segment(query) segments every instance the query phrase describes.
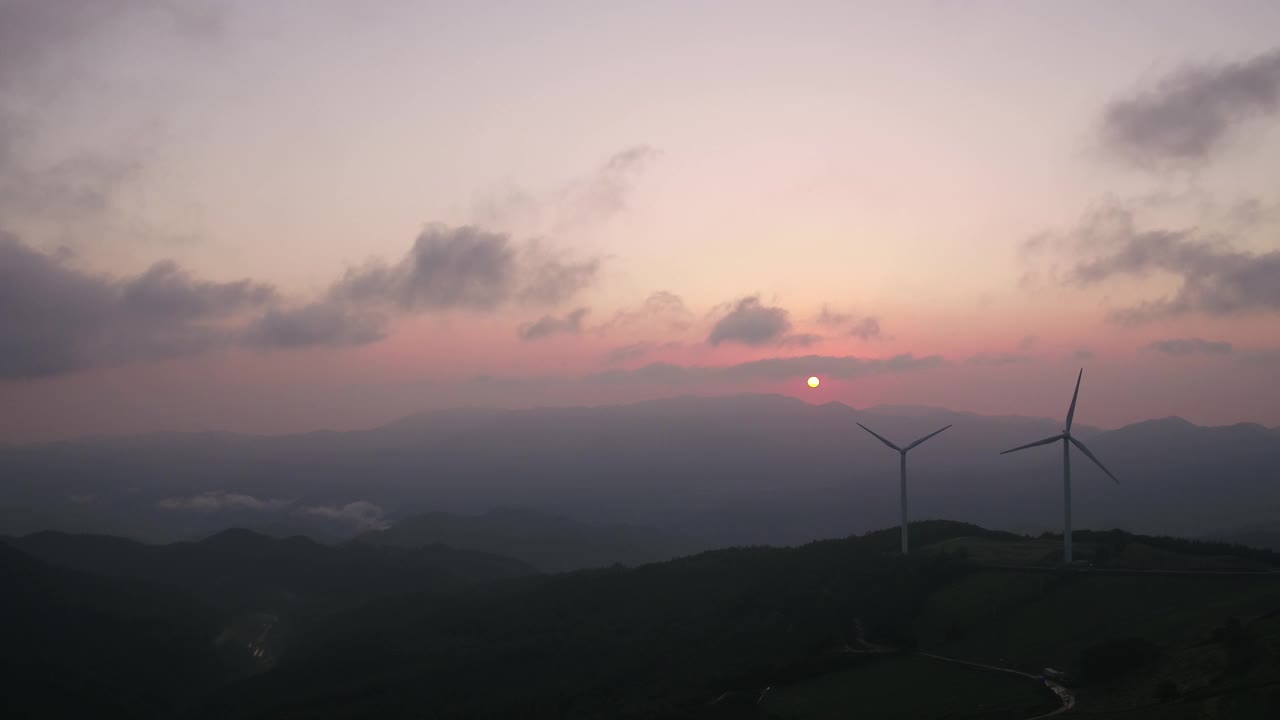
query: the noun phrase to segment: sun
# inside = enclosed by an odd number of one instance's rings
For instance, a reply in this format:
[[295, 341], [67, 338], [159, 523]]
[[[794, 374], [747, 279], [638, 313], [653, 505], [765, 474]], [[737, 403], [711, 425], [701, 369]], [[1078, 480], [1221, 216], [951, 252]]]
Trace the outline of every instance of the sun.
[[817, 388], [820, 384], [820, 380], [817, 376], [812, 376], [808, 378], [807, 383], [810, 388]]

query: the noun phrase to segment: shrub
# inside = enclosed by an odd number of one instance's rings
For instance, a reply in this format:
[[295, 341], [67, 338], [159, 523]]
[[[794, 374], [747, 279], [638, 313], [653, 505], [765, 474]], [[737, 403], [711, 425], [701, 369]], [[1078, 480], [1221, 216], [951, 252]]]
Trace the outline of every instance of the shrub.
[[1144, 638], [1136, 637], [1126, 637], [1107, 640], [1085, 649], [1081, 654], [1078, 665], [1080, 682], [1086, 685], [1117, 680], [1158, 658], [1160, 654], [1160, 648]]

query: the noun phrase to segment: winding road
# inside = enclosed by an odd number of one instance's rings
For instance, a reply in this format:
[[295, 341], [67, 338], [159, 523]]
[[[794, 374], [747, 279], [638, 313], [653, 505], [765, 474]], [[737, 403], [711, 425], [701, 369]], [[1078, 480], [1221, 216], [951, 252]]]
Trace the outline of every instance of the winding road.
[[1034, 716], [1026, 720], [1038, 720], [1062, 714], [1073, 708], [1075, 704], [1075, 698], [1066, 687], [1036, 675], [1020, 671], [1015, 669], [996, 666], [923, 652], [916, 652], [917, 655], [940, 661], [963, 665], [987, 670], [1011, 674], [1027, 678], [1042, 683], [1057, 695], [1062, 704], [1060, 707], [1050, 712]]

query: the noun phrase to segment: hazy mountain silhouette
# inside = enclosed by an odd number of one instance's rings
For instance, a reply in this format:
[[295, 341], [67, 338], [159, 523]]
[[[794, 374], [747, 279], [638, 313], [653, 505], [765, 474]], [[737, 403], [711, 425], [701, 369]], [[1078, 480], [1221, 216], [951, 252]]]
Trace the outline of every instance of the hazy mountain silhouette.
[[[1050, 449], [1000, 457], [999, 451], [1061, 431], [1061, 420], [986, 416], [934, 408], [885, 407], [860, 410], [837, 403], [815, 405], [772, 395], [683, 397], [619, 406], [451, 411], [414, 416], [372, 430], [266, 437], [220, 434], [168, 434], [0, 448], [0, 530], [15, 535], [44, 529], [115, 534], [154, 540], [184, 539], [236, 525], [281, 534], [347, 538], [426, 511], [471, 515], [499, 507], [522, 507], [594, 524], [643, 526], [705, 546], [750, 543], [794, 543], [885, 526], [897, 518], [897, 457], [856, 426], [859, 420], [890, 439], [917, 438], [950, 422], [955, 426], [910, 456], [909, 471], [913, 518], [948, 517], [1026, 532], [1059, 528], [1061, 521], [1061, 458]], [[1076, 527], [1122, 527], [1140, 532], [1201, 536], [1271, 521], [1280, 499], [1274, 468], [1280, 467], [1280, 433], [1251, 424], [1207, 428], [1170, 418], [1104, 431], [1077, 424], [1075, 430], [1123, 482], [1117, 487], [1088, 463], [1076, 463]], [[210, 493], [236, 494], [200, 504], [189, 500]], [[346, 512], [358, 501], [375, 516]]]

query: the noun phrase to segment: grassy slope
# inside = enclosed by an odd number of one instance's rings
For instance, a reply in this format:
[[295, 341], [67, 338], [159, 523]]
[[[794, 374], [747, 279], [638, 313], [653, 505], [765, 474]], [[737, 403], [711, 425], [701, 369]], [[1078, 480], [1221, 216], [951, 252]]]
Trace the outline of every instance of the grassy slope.
[[1053, 710], [1059, 703], [1051, 692], [1031, 680], [1008, 674], [982, 670], [911, 655], [896, 655], [768, 692], [762, 704], [765, 716], [785, 720], [821, 720], [856, 717], [892, 719], [949, 718], [956, 720], [971, 718], [1019, 720]]
[[[1159, 657], [1125, 675], [1078, 689], [1079, 714], [1123, 712], [1115, 717], [1272, 717], [1280, 698], [1273, 683], [1280, 680], [1280, 620], [1270, 617], [1250, 622], [1280, 608], [1280, 577], [1217, 577], [1152, 575], [1025, 573], [992, 570], [975, 573], [945, 587], [931, 598], [916, 624], [920, 644], [943, 652], [1034, 672], [1047, 666], [1079, 673], [1080, 653], [1109, 639], [1132, 637], [1146, 639], [1159, 649]], [[1110, 558], [1108, 565], [1160, 569], [1253, 569], [1267, 566], [1264, 558], [1231, 556], [1219, 548], [1206, 548], [1204, 553], [1178, 553], [1160, 546], [1159, 538], [1128, 543]], [[1000, 564], [1015, 556], [1036, 557], [1046, 546], [1045, 540], [1003, 543], [986, 539], [974, 542], [953, 539], [944, 544], [951, 549], [964, 545], [976, 561]], [[1231, 668], [1227, 649], [1213, 635], [1232, 616], [1242, 621], [1256, 658], [1248, 668]], [[1181, 697], [1171, 705], [1157, 703], [1160, 683], [1173, 683]]]
[[[922, 648], [1034, 673], [1047, 666], [1072, 671], [1078, 678], [1081, 653], [1114, 638], [1141, 637], [1159, 648], [1159, 656], [1123, 675], [1075, 689], [1081, 704], [1073, 715], [1128, 718], [1280, 718], [1280, 578], [1057, 573], [979, 570], [943, 587], [929, 598], [916, 621], [916, 638]], [[999, 707], [970, 708], [970, 689], [995, 706], [1035, 689], [1034, 684], [996, 673], [965, 671], [985, 677], [963, 687], [947, 684], [963, 676], [936, 677], [903, 657], [880, 665], [858, 666], [781, 689], [769, 698], [768, 711], [782, 718], [841, 717], [853, 711], [876, 717], [963, 717], [1001, 717]], [[1224, 546], [1194, 545], [1162, 538], [1117, 538], [1094, 532], [1077, 544], [1077, 556], [1096, 557], [1106, 567], [1163, 570], [1257, 570], [1272, 567], [1276, 558]], [[921, 548], [924, 553], [962, 552], [978, 564], [1052, 568], [1061, 553], [1060, 539], [986, 535], [948, 538]], [[1242, 620], [1254, 660], [1246, 667], [1232, 667], [1229, 651], [1214, 635], [1231, 616]], [[1159, 701], [1160, 683], [1176, 686], [1179, 696], [1170, 702]], [[927, 694], [911, 691], [928, 686]]]
[[[1159, 647], [1159, 656], [1126, 674], [1079, 688], [1078, 716], [1132, 717], [1280, 718], [1280, 578], [1062, 573], [1050, 568], [1059, 546], [1054, 538], [1029, 539], [941, 521], [911, 527], [919, 552], [900, 558], [895, 530], [794, 548], [737, 548], [652, 565], [533, 578], [445, 597], [399, 594], [333, 617], [278, 669], [211, 697], [208, 717], [420, 717], [429, 709], [438, 717], [834, 717], [1026, 717], [1053, 705], [1035, 681], [903, 655], [879, 657], [854, 665], [823, 663], [852, 641], [911, 647], [1028, 671], [1050, 666], [1077, 673], [1081, 654], [1104, 641], [1138, 636]], [[1177, 541], [1098, 534], [1080, 541], [1081, 554], [1107, 546], [1112, 567], [1149, 564], [1160, 568], [1272, 566], [1276, 558], [1213, 546], [1183, 546]], [[1233, 668], [1232, 651], [1217, 634], [1231, 616], [1241, 620], [1250, 662]], [[1171, 682], [1182, 697], [1177, 703], [1156, 705], [1157, 687]], [[723, 693], [747, 701], [737, 709], [707, 703]], [[1039, 566], [1030, 572], [983, 568], [981, 564]], [[963, 549], [972, 564], [936, 554]], [[763, 707], [753, 701], [765, 685], [772, 686]]]

